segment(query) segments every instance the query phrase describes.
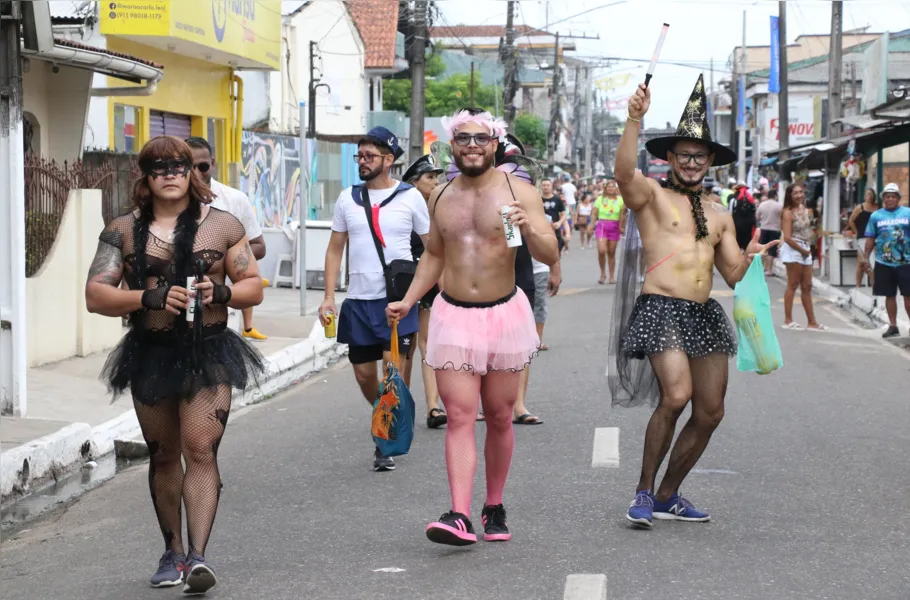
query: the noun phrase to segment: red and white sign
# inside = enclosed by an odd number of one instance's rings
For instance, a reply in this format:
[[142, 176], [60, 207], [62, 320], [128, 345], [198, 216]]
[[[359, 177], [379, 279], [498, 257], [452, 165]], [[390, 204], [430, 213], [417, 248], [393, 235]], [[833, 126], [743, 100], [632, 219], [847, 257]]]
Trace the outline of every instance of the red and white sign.
[[[790, 99], [788, 103], [789, 135], [789, 143], [790, 147], [813, 142], [821, 138], [820, 124], [815, 122], [815, 99], [811, 97], [795, 97]], [[766, 152], [779, 149], [780, 127], [777, 99], [776, 95], [771, 95], [770, 107], [761, 109], [762, 131], [762, 151]]]

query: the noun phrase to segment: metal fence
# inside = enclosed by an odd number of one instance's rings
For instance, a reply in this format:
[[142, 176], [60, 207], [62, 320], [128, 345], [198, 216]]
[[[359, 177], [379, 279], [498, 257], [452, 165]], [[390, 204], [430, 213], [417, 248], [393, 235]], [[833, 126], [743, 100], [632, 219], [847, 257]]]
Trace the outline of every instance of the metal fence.
[[63, 215], [70, 190], [79, 189], [100, 189], [102, 193], [102, 214], [105, 223], [129, 210], [131, 183], [139, 175], [134, 156], [95, 152], [86, 154], [84, 160], [66, 161], [61, 165], [39, 156], [27, 155], [25, 161], [25, 200], [26, 276], [31, 277], [39, 271], [54, 244]]

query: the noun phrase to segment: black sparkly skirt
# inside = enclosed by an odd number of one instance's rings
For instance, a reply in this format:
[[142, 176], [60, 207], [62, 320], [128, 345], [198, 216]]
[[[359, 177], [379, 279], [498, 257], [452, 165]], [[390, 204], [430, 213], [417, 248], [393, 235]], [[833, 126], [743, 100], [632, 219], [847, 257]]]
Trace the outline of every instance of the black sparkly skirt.
[[194, 359], [191, 330], [151, 331], [131, 329], [110, 354], [100, 376], [116, 399], [129, 388], [134, 400], [150, 406], [168, 402], [189, 401], [203, 389], [226, 385], [242, 391], [257, 383], [265, 370], [264, 358], [253, 346], [223, 324], [204, 328], [202, 349], [198, 360]]
[[622, 336], [621, 351], [625, 357], [639, 359], [669, 350], [682, 350], [690, 357], [701, 357], [718, 352], [733, 356], [737, 351], [737, 338], [733, 326], [719, 303], [713, 299], [702, 303], [654, 294], [643, 294], [638, 297]]

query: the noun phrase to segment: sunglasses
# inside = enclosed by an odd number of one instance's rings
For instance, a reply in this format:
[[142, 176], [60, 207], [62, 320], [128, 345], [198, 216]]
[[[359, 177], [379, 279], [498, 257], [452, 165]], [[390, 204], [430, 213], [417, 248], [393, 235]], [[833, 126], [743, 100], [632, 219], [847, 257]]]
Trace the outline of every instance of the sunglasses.
[[470, 145], [472, 142], [478, 146], [485, 147], [489, 145], [493, 139], [491, 135], [483, 133], [474, 134], [462, 133], [454, 135], [454, 141], [456, 145], [464, 147]]
[[143, 170], [145, 174], [154, 178], [166, 176], [187, 176], [191, 170], [191, 165], [188, 161], [180, 159], [174, 159], [164, 160], [158, 159], [144, 166]]
[[208, 162], [201, 162], [196, 164], [192, 167], [202, 173], [207, 173], [211, 169], [212, 165]]

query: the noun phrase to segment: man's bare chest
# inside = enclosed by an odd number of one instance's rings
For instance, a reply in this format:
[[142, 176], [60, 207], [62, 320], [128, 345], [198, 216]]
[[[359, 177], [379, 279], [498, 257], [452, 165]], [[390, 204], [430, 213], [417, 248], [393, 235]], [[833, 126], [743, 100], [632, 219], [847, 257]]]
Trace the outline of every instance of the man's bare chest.
[[[655, 221], [657, 233], [663, 236], [689, 236], [694, 239], [697, 230], [696, 219], [697, 209], [693, 209], [692, 203], [685, 197], [673, 195], [667, 195], [658, 200], [658, 209]], [[723, 225], [720, 214], [726, 210], [720, 205], [705, 199], [701, 203], [700, 211], [703, 215], [708, 229], [708, 238], [700, 241], [713, 247], [719, 243], [722, 236]]]
[[501, 207], [508, 205], [509, 201], [497, 197], [493, 194], [483, 194], [453, 193], [452, 196], [437, 204], [436, 217], [437, 225], [444, 238], [456, 237], [460, 238], [467, 234], [471, 234], [478, 237], [487, 238], [503, 237], [503, 230], [501, 212]]

